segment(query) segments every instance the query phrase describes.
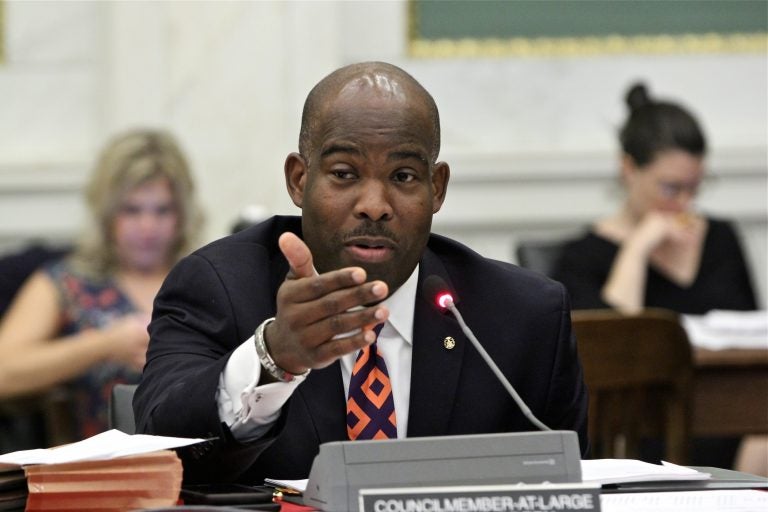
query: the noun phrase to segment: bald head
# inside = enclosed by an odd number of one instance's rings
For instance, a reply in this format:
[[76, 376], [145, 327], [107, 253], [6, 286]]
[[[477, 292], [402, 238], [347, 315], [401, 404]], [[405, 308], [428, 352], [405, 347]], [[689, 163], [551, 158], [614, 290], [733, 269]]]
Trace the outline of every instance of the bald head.
[[409, 74], [397, 66], [382, 62], [363, 62], [342, 67], [323, 78], [310, 92], [304, 104], [299, 141], [299, 152], [308, 158], [312, 151], [313, 135], [324, 107], [331, 99], [342, 98], [364, 92], [374, 93], [378, 96], [401, 101], [405, 104], [407, 99], [420, 101], [428, 110], [432, 119], [433, 139], [431, 155], [433, 163], [437, 158], [440, 147], [440, 129], [438, 109], [431, 95]]

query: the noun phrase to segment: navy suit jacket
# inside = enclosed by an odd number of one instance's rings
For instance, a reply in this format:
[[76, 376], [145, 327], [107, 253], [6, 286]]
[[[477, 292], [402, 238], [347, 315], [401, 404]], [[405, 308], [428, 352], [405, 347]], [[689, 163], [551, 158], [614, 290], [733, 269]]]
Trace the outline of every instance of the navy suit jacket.
[[[339, 362], [312, 372], [287, 402], [276, 425], [260, 440], [246, 444], [238, 443], [218, 417], [216, 396], [220, 375], [232, 351], [252, 334], [260, 322], [276, 314], [276, 293], [289, 268], [276, 243], [280, 234], [288, 230], [300, 235], [299, 217], [274, 217], [266, 222], [210, 244], [181, 261], [168, 276], [155, 301], [147, 364], [134, 400], [138, 432], [162, 435], [219, 438], [212, 442], [192, 448], [183, 453], [185, 481], [240, 481], [261, 484], [264, 477], [296, 479], [306, 478], [320, 443], [346, 439], [345, 400]], [[461, 244], [432, 234], [420, 263], [414, 322], [410, 403], [407, 437], [413, 437], [535, 430], [459, 328], [452, 315], [439, 311], [421, 291], [421, 283], [430, 273], [442, 277], [455, 291], [458, 307], [465, 320], [535, 415], [552, 429], [577, 430], [583, 453], [587, 448], [586, 427], [587, 397], [570, 325], [570, 307], [563, 285], [511, 264], [486, 259]], [[447, 335], [456, 339], [456, 347], [448, 351], [442, 342]]]

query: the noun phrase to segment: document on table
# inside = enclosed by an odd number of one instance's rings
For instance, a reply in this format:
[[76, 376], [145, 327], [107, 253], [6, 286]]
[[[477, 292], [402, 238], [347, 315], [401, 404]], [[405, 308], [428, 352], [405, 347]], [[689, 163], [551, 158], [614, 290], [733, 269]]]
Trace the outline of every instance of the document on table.
[[266, 478], [265, 481], [265, 485], [276, 488], [281, 489], [288, 489], [295, 492], [302, 493], [306, 490], [306, 487], [308, 483], [308, 479], [292, 480], [286, 480]]
[[34, 464], [49, 464], [93, 460], [101, 460], [146, 453], [162, 450], [182, 447], [206, 441], [198, 438], [181, 438], [138, 434], [130, 435], [113, 429], [78, 442], [48, 449], [36, 449], [13, 452], [0, 456], [0, 463], [23, 465]]
[[755, 512], [768, 510], [768, 493], [755, 490], [707, 490], [700, 491], [657, 492], [614, 494], [601, 494], [600, 499], [602, 512], [646, 512], [650, 511], [659, 512]]
[[704, 315], [682, 315], [682, 322], [691, 343], [698, 348], [717, 350], [733, 348], [750, 349], [768, 348], [768, 311], [736, 311], [714, 310]]
[[595, 460], [581, 460], [582, 476], [582, 481], [606, 484], [659, 481], [671, 481], [704, 480], [711, 478], [710, 473], [705, 473], [686, 467], [662, 461], [661, 465], [654, 464], [632, 459], [595, 459]]

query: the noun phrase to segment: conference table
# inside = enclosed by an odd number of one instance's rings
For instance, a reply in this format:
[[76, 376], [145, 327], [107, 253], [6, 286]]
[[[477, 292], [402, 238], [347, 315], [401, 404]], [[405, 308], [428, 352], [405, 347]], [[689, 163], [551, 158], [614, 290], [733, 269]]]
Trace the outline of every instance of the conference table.
[[[764, 349], [738, 349], [710, 350], [699, 348], [693, 350], [694, 371], [691, 416], [692, 435], [701, 437], [716, 436], [739, 436], [747, 434], [768, 433], [768, 346]], [[707, 493], [720, 492], [742, 493], [729, 495], [727, 499], [749, 498], [755, 496], [741, 486], [717, 491], [708, 490]], [[282, 503], [281, 512], [307, 512], [305, 508]], [[614, 510], [640, 510], [636, 507], [617, 507], [605, 502], [602, 509], [607, 512]], [[678, 499], [702, 499], [693, 491]], [[753, 488], [765, 489], [765, 482], [749, 485]], [[710, 511], [716, 508], [698, 507], [699, 512]], [[694, 510], [690, 507], [678, 510]], [[642, 497], [643, 493], [633, 495]]]
[[691, 418], [692, 435], [701, 437], [716, 436], [738, 436], [746, 434], [768, 434], [768, 346], [763, 349], [737, 349], [709, 350], [696, 347], [693, 352], [694, 366], [694, 375]]

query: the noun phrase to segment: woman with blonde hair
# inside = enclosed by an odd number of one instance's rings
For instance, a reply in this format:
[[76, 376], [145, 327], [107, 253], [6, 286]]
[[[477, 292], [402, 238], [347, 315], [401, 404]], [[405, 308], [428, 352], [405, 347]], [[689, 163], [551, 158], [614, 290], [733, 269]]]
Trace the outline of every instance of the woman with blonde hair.
[[86, 190], [86, 198], [93, 223], [70, 256], [46, 264], [25, 282], [0, 323], [0, 399], [38, 393], [65, 383], [73, 400], [74, 437], [82, 440], [107, 428], [107, 404], [113, 384], [137, 382], [143, 367], [148, 340], [147, 327], [154, 297], [172, 265], [194, 247], [203, 220], [195, 198], [194, 184], [187, 161], [173, 137], [165, 131], [143, 129], [128, 132], [112, 139], [101, 153]]

